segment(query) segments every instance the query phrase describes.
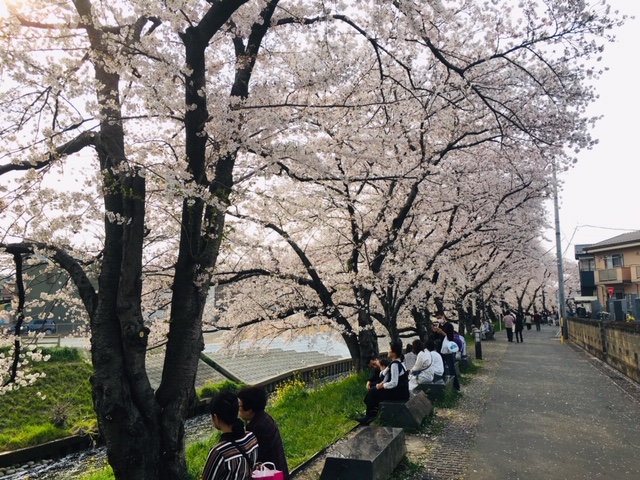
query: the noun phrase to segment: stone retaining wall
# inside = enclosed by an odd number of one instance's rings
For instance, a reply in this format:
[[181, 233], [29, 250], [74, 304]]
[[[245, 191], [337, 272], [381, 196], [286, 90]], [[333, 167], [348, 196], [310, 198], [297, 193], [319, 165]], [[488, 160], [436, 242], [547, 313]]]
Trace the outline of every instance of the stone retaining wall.
[[635, 381], [640, 383], [640, 364], [639, 360], [640, 348], [640, 322], [601, 321], [592, 319], [570, 318], [568, 322], [569, 340], [608, 364]]

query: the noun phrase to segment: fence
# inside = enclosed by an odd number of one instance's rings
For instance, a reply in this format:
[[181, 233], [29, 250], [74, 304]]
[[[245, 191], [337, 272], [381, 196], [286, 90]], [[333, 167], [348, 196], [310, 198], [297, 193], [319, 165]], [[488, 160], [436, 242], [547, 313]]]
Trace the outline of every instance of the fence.
[[568, 322], [569, 340], [593, 355], [602, 360], [635, 381], [640, 383], [640, 363], [639, 359], [640, 345], [640, 321], [628, 322], [588, 319], [569, 317]]

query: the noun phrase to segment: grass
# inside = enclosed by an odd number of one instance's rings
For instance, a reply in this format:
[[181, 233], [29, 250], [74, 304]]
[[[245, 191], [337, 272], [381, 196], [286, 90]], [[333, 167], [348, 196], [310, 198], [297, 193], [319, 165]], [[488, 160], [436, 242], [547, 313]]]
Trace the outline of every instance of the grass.
[[[286, 383], [277, 389], [275, 396], [270, 401], [267, 410], [279, 426], [289, 467], [293, 469], [305, 462], [318, 452], [342, 437], [358, 424], [354, 419], [358, 412], [363, 409], [363, 386], [366, 381], [366, 375], [352, 375], [347, 378], [310, 389], [301, 380], [294, 380]], [[218, 442], [219, 433], [215, 433], [207, 440], [187, 445], [186, 453], [190, 479], [197, 479], [201, 473], [210, 448]]]
[[[33, 394], [33, 388], [15, 391], [2, 399], [3, 410], [8, 406], [7, 413], [0, 416], [0, 450], [20, 448], [16, 445], [30, 445], [67, 435], [75, 430], [89, 430], [95, 428], [95, 416], [91, 406], [90, 387], [88, 379], [91, 373], [91, 365], [67, 351], [54, 351], [74, 349], [50, 349], [52, 357], [46, 365], [47, 377], [38, 382], [37, 389], [47, 397], [43, 401]], [[354, 374], [335, 382], [324, 383], [314, 388], [308, 388], [301, 380], [293, 380], [281, 386], [270, 400], [267, 410], [279, 425], [289, 466], [291, 470], [307, 461], [320, 451], [346, 435], [358, 423], [353, 419], [363, 408], [363, 388], [367, 375], [363, 373], [358, 375]], [[212, 435], [207, 440], [189, 444], [186, 449], [189, 479], [199, 479], [209, 451], [219, 440], [219, 433], [212, 428]], [[437, 409], [454, 408], [462, 394], [454, 392], [434, 402], [434, 412], [425, 419], [419, 430], [437, 436], [447, 426], [437, 417]], [[422, 467], [405, 458], [394, 472], [391, 480], [402, 480], [414, 477]], [[114, 478], [110, 466], [102, 464], [93, 466], [81, 479], [86, 480], [109, 480]], [[237, 390], [239, 385], [231, 381], [213, 385], [207, 385], [198, 393], [199, 397], [206, 397], [223, 389]], [[61, 405], [61, 411], [70, 413], [64, 429], [53, 426], [52, 417], [55, 412], [54, 405]], [[476, 361], [460, 378], [462, 386], [469, 384], [472, 376], [482, 368], [482, 361]]]
[[96, 431], [96, 421], [92, 406], [89, 378], [92, 373], [92, 367], [75, 348], [43, 348], [43, 353], [51, 355], [50, 361], [35, 364], [31, 367], [33, 372], [46, 372], [46, 376], [38, 380], [34, 386], [20, 389], [6, 394], [1, 398], [2, 410], [0, 417], [0, 451], [13, 450], [39, 444], [71, 435]]
[[[353, 419], [363, 408], [364, 385], [366, 381], [367, 374], [354, 375], [335, 382], [324, 383], [316, 388], [309, 389], [301, 380], [294, 380], [286, 383], [277, 389], [276, 393], [270, 400], [267, 410], [279, 426], [290, 470], [307, 461], [317, 453], [344, 436], [358, 423]], [[212, 428], [212, 435], [206, 440], [187, 445], [186, 454], [189, 478], [195, 480], [199, 479], [210, 449], [219, 441], [220, 433]], [[104, 480], [113, 479], [113, 475], [109, 467], [83, 476], [82, 480]], [[208, 386], [210, 393], [224, 388], [237, 389], [237, 384], [231, 382]]]

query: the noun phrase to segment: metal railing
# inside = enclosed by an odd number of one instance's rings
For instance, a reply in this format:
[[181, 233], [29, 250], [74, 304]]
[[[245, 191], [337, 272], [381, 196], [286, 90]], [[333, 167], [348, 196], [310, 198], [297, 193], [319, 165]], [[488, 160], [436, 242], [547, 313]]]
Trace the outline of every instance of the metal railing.
[[342, 359], [300, 369], [296, 369], [281, 374], [277, 376], [256, 384], [256, 385], [264, 388], [269, 393], [274, 392], [278, 386], [293, 379], [299, 379], [306, 383], [311, 383], [316, 380], [339, 375], [347, 374], [352, 372], [354, 367], [352, 359]]

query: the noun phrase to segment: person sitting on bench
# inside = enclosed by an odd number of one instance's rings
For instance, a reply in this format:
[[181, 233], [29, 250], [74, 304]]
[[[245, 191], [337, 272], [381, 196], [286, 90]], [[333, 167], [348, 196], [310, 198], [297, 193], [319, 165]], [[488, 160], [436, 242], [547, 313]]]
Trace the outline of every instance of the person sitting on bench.
[[383, 380], [374, 387], [368, 390], [365, 396], [366, 415], [357, 419], [361, 424], [367, 425], [375, 419], [378, 413], [380, 402], [397, 400], [402, 401], [409, 399], [408, 375], [406, 368], [402, 362], [403, 351], [401, 342], [391, 342], [388, 354], [391, 363], [385, 371]]
[[426, 348], [419, 339], [413, 342], [414, 349], [421, 349], [413, 369], [410, 373], [409, 389], [413, 390], [422, 384], [432, 383], [441, 379], [444, 372], [444, 366], [441, 355], [435, 351], [435, 343], [431, 340], [426, 341], [431, 348]]

